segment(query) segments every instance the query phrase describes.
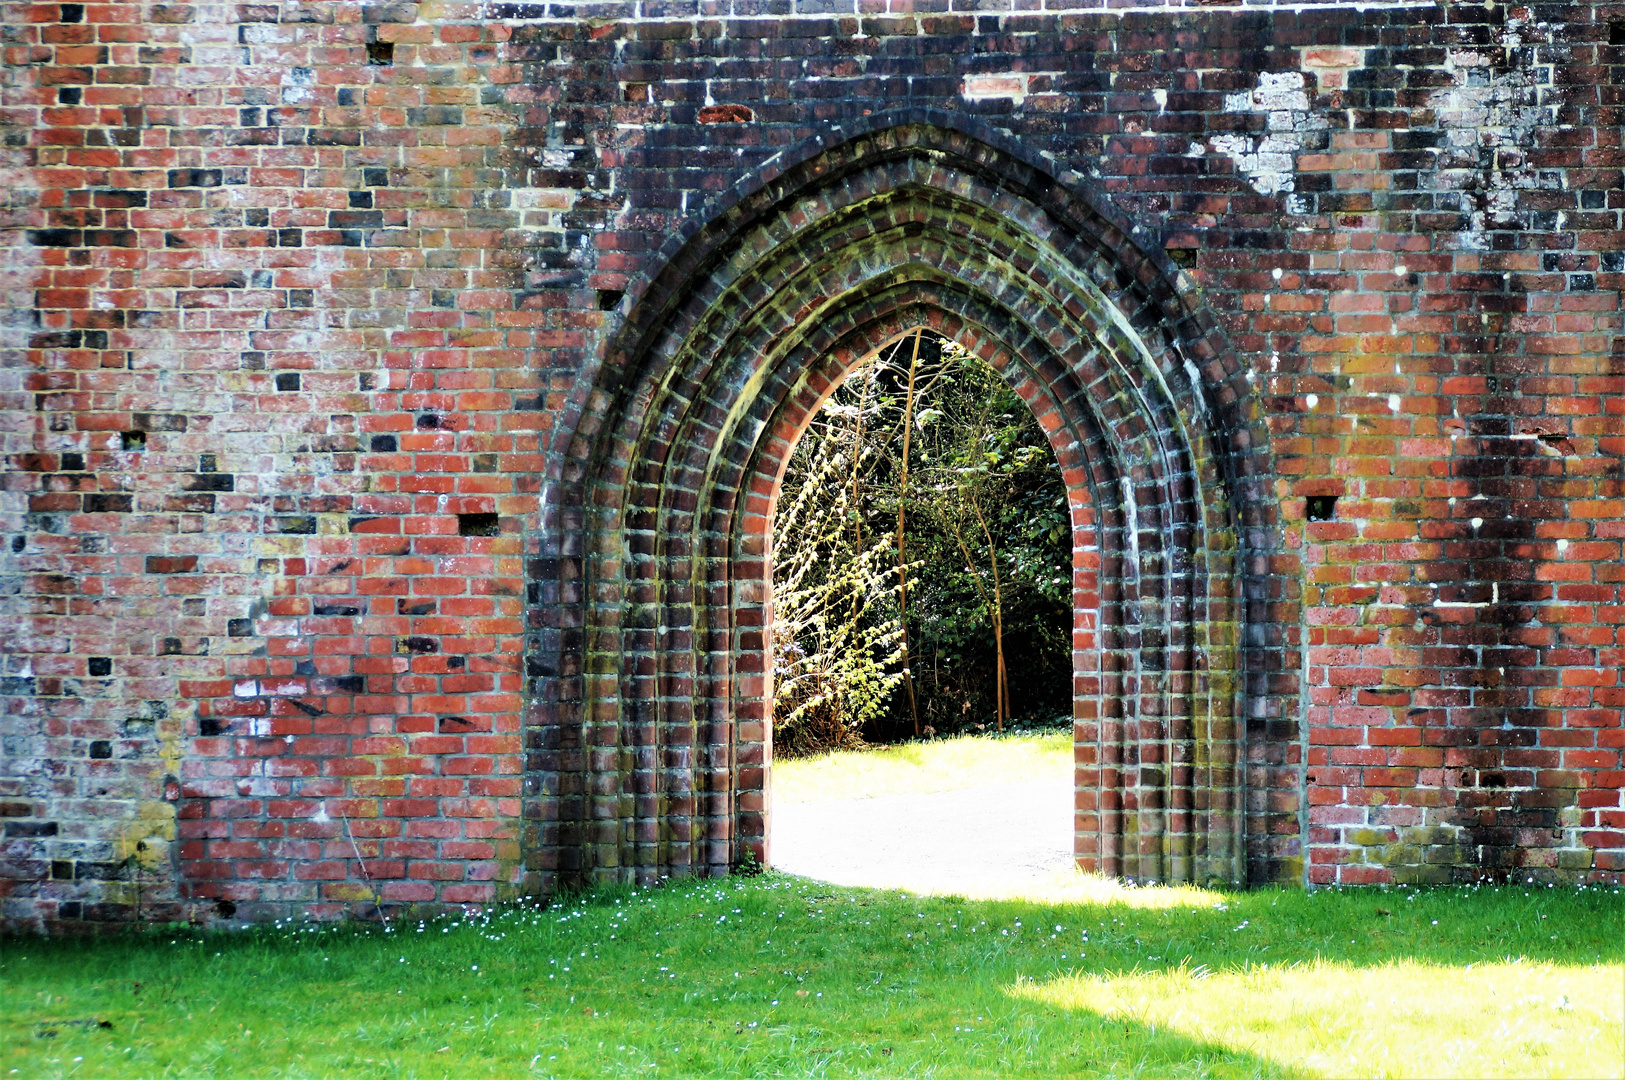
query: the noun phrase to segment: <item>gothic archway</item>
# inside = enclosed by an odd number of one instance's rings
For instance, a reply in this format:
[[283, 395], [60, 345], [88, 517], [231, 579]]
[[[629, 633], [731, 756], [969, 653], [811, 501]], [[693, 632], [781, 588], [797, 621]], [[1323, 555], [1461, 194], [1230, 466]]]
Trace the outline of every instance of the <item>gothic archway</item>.
[[1074, 514], [1076, 847], [1080, 865], [1141, 881], [1246, 880], [1239, 717], [1263, 711], [1269, 687], [1242, 674], [1281, 666], [1247, 659], [1270, 635], [1244, 636], [1264, 615], [1273, 514], [1245, 380], [1170, 267], [1107, 210], [1013, 151], [926, 116], [846, 138], [743, 188], [627, 295], [627, 320], [613, 341], [570, 448], [557, 497], [580, 545], [565, 541], [550, 569], [555, 652], [538, 665], [554, 687], [532, 727], [531, 870], [558, 883], [723, 873], [749, 849], [765, 857], [770, 701], [767, 629], [770, 616], [769, 518], [783, 464], [798, 435], [849, 368], [895, 337], [924, 325], [971, 348], [1003, 373], [1040, 419], [1064, 472]]

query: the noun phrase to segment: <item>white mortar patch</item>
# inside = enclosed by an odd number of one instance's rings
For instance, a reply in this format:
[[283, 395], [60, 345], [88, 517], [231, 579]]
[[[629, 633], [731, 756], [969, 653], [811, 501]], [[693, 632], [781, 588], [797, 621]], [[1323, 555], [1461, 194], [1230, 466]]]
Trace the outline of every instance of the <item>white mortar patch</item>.
[[1520, 192], [1562, 186], [1556, 173], [1544, 174], [1530, 163], [1523, 149], [1532, 145], [1536, 128], [1557, 124], [1563, 96], [1554, 88], [1553, 64], [1564, 57], [1552, 50], [1552, 27], [1514, 11], [1498, 34], [1498, 47], [1449, 49], [1444, 62], [1452, 83], [1431, 93], [1428, 101], [1449, 141], [1436, 152], [1440, 190], [1458, 190], [1468, 223], [1457, 235], [1464, 250], [1489, 250], [1489, 231], [1518, 227]]
[[1311, 112], [1307, 82], [1302, 72], [1261, 72], [1253, 90], [1225, 95], [1224, 111], [1228, 113], [1262, 114], [1266, 116], [1266, 132], [1259, 136], [1243, 133], [1228, 133], [1209, 138], [1211, 149], [1230, 158], [1256, 192], [1268, 195], [1294, 192], [1296, 154], [1304, 149], [1306, 137], [1310, 132], [1325, 131], [1331, 126], [1326, 118]]

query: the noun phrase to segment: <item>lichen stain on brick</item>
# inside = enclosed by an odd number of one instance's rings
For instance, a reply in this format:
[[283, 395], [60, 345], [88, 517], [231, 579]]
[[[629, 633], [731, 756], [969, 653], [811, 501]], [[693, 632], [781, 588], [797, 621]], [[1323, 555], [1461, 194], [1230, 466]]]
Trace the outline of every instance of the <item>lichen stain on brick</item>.
[[721, 871], [767, 846], [770, 749], [758, 656], [775, 464], [860, 350], [922, 325], [956, 337], [1003, 370], [1055, 441], [1076, 515], [1079, 855], [1088, 866], [1141, 879], [1331, 884], [1493, 878], [1616, 880], [1625, 872], [1624, 493], [1620, 480], [1622, 290], [1618, 10], [1595, 0], [1537, 7], [1347, 4], [680, 17], [613, 1], [581, 19], [554, 4], [315, 3], [226, 7], [6, 7], [4, 319], [0, 321], [0, 619], [0, 916], [7, 926], [79, 932], [141, 920], [367, 916], [547, 893], [571, 882]]

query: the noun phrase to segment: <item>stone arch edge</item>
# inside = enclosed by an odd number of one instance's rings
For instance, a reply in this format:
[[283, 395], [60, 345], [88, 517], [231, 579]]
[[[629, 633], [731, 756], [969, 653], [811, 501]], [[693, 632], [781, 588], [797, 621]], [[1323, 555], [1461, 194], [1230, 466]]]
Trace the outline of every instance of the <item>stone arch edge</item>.
[[[1181, 358], [1219, 474], [1232, 529], [1241, 548], [1235, 580], [1242, 625], [1233, 630], [1240, 654], [1286, 643], [1280, 628], [1252, 627], [1272, 591], [1266, 578], [1274, 572], [1281, 543], [1273, 492], [1268, 489], [1268, 438], [1236, 357], [1197, 288], [1152, 241], [1155, 236], [1086, 188], [1083, 178], [1071, 171], [1056, 172], [1049, 161], [983, 121], [942, 110], [911, 109], [891, 111], [809, 137], [737, 182], [667, 240], [648, 269], [631, 282], [617, 312], [618, 320], [575, 404], [575, 423], [561, 431], [560, 510], [575, 496], [576, 528], [557, 528], [558, 546], [533, 565], [560, 568], [574, 562], [576, 583], [582, 583], [591, 524], [580, 500], [592, 481], [594, 449], [611, 428], [581, 423], [589, 395], [600, 395], [605, 421], [616, 415], [615, 386], [636, 383], [660, 330], [661, 315], [679, 306], [720, 246], [767, 220], [800, 193], [830, 182], [837, 172], [819, 172], [815, 163], [829, 152], [898, 128], [934, 129], [938, 140], [916, 138], [881, 149], [895, 156], [933, 151], [942, 140], [981, 143], [988, 153], [977, 164], [1004, 157], [1028, 172], [1019, 185], [995, 184], [1048, 209], [1060, 202], [1072, 210], [1065, 223], [1076, 227], [1093, 217], [1099, 227], [1076, 233], [1084, 242], [1094, 240], [1120, 269], [1133, 271], [1133, 288], [1150, 291], [1161, 313], [1165, 343]], [[1251, 699], [1284, 694], [1263, 688], [1268, 674], [1296, 671], [1296, 663], [1242, 663], [1235, 669], [1235, 720], [1239, 729], [1247, 724]], [[749, 213], [740, 213], [752, 197], [785, 180], [784, 190]], [[528, 775], [527, 794], [533, 798], [547, 795], [545, 776]], [[848, 168], [860, 168], [880, 151], [842, 162]], [[562, 601], [570, 591], [560, 579], [552, 583]], [[573, 625], [578, 635], [586, 630], [585, 617]], [[1035, 183], [1047, 180], [1052, 187], [1034, 192]], [[1245, 767], [1244, 749], [1238, 751], [1237, 768]]]
[[[1170, 340], [1185, 361], [1204, 413], [1223, 420], [1209, 429], [1222, 480], [1238, 513], [1237, 530], [1277, 530], [1274, 493], [1267, 485], [1272, 470], [1256, 465], [1271, 460], [1268, 430], [1243, 365], [1198, 286], [1160, 247], [1161, 232], [1138, 222], [1090, 187], [1086, 177], [1021, 144], [1011, 133], [976, 117], [948, 110], [912, 107], [888, 110], [828, 128], [792, 145], [715, 196], [661, 244], [648, 265], [628, 282], [592, 375], [573, 395], [558, 436], [563, 482], [573, 488], [604, 432], [591, 426], [588, 405], [593, 394], [613, 393], [620, 383], [610, 361], [617, 357], [636, 359], [648, 354], [661, 329], [660, 317], [681, 302], [685, 288], [716, 252], [778, 206], [829, 181], [810, 167], [826, 155], [895, 130], [914, 129], [937, 133], [940, 143], [915, 142], [914, 151], [940, 151], [955, 137], [969, 140], [1050, 183], [1046, 191], [1031, 193], [1031, 201], [1047, 211], [1062, 210], [1058, 220], [1079, 228], [1093, 219], [1105, 228], [1078, 233], [1101, 242], [1120, 269], [1136, 268], [1135, 282], [1161, 310]], [[783, 181], [786, 193], [745, 217], [748, 202]], [[1279, 538], [1254, 547], [1279, 548]]]

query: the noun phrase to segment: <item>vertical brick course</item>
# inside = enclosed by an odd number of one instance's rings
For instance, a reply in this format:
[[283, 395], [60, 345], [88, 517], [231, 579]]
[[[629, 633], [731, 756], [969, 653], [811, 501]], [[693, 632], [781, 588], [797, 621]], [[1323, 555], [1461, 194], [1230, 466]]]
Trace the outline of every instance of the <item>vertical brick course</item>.
[[478, 903], [594, 878], [720, 871], [768, 837], [767, 515], [783, 455], [846, 366], [892, 335], [925, 324], [973, 345], [1004, 371], [1053, 437], [1074, 501], [1080, 858], [1138, 878], [1311, 882], [1616, 879], [1625, 867], [1625, 601], [1622, 56], [1620, 4], [1199, 6], [928, 12], [882, 2], [761, 14], [620, 4], [298, 4], [4, 4], [0, 546], [5, 628], [0, 676], [0, 911], [8, 925], [82, 929], [139, 919], [368, 915], [379, 905]]

